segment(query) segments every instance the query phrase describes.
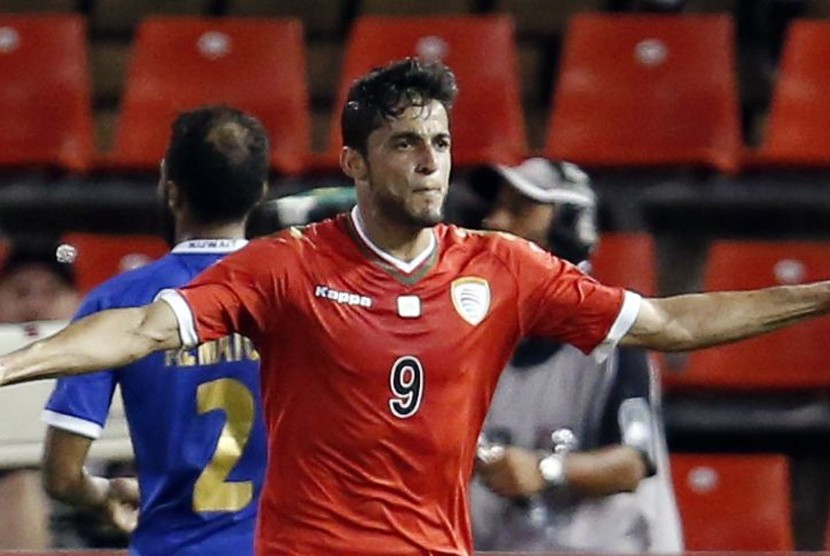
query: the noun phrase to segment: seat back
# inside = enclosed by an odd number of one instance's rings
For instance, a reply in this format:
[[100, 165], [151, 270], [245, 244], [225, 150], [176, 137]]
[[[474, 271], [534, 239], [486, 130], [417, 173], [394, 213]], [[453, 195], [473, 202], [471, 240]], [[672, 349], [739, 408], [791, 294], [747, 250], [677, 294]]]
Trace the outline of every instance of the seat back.
[[624, 287], [646, 296], [653, 296], [656, 292], [656, 255], [653, 237], [644, 233], [603, 233], [595, 253], [592, 258], [592, 274], [600, 281], [606, 284]]
[[776, 455], [671, 454], [671, 464], [675, 493], [683, 525], [686, 551], [759, 551], [794, 550], [791, 520], [790, 485], [787, 457]]
[[759, 153], [760, 161], [777, 165], [802, 166], [830, 166], [830, 82], [830, 75], [827, 70], [827, 62], [830, 58], [830, 21], [803, 20], [791, 23], [786, 36], [781, 63], [772, 97], [770, 112], [763, 143]]
[[[827, 356], [827, 340], [830, 336], [830, 321], [818, 318], [751, 339], [728, 345], [692, 352], [684, 366], [677, 372], [669, 370], [663, 375], [666, 386], [671, 388], [702, 389], [707, 388], [741, 390], [776, 389], [804, 389], [830, 386], [830, 360]], [[704, 289], [710, 291], [754, 289], [771, 286], [795, 284], [830, 278], [830, 242], [715, 241], [710, 247], [704, 271]]]
[[520, 99], [517, 57], [512, 20], [506, 16], [397, 17], [367, 16], [357, 19], [348, 38], [341, 79], [335, 119], [330, 134], [329, 156], [337, 157], [342, 144], [339, 121], [339, 115], [353, 81], [373, 68], [401, 58], [416, 56], [422, 59], [443, 61], [455, 72], [461, 91], [452, 113], [453, 157], [455, 164], [461, 166], [493, 162], [516, 164], [527, 152], [524, 124]]
[[554, 93], [544, 155], [554, 159], [564, 159], [589, 166], [633, 167], [686, 166], [712, 167], [727, 172], [737, 171], [742, 149], [734, 56], [735, 33], [732, 19], [726, 15], [633, 15], [592, 13], [576, 15], [571, 21], [564, 46], [561, 67]]
[[154, 17], [144, 21], [139, 27], [130, 64], [112, 160], [113, 165], [143, 169], [155, 169], [164, 152], [170, 133], [170, 124], [179, 112], [207, 104], [228, 104], [249, 112], [259, 118], [269, 133], [271, 162], [274, 169], [287, 173], [300, 172], [309, 149], [310, 122], [302, 26], [299, 20], [265, 20], [242, 18]]
[[122, 272], [140, 267], [165, 255], [169, 250], [169, 246], [161, 237], [136, 235], [112, 235], [73, 232], [62, 235], [62, 242], [76, 248], [74, 264], [77, 285], [80, 293], [86, 293], [104, 281]]
[[0, 165], [13, 167], [26, 166], [51, 166], [79, 172], [89, 169], [93, 153], [90, 83], [86, 41], [86, 21], [78, 15], [18, 15], [0, 14], [0, 119], [4, 122], [0, 132]]

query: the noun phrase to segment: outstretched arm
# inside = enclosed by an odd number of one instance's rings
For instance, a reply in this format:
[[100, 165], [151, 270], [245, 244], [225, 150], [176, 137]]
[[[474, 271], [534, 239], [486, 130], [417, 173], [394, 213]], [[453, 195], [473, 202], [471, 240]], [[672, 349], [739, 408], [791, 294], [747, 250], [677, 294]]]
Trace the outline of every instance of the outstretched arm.
[[156, 351], [181, 347], [178, 322], [171, 308], [162, 300], [143, 307], [102, 311], [78, 321], [56, 334], [0, 358], [0, 385], [11, 384], [55, 377], [86, 373], [104, 369], [121, 367]]
[[765, 333], [830, 312], [830, 281], [802, 285], [775, 287], [757, 290], [680, 295], [666, 298], [644, 299], [637, 317], [628, 332], [621, 340], [620, 345], [639, 346], [662, 351], [684, 351], [722, 344]]

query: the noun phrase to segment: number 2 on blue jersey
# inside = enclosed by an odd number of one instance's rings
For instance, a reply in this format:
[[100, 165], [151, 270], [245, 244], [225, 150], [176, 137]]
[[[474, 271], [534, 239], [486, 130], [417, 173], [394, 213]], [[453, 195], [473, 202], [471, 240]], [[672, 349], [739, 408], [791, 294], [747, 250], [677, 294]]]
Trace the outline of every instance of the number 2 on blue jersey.
[[225, 413], [225, 421], [211, 459], [195, 482], [193, 496], [193, 508], [195, 512], [236, 512], [246, 507], [253, 499], [253, 481], [227, 482], [228, 476], [243, 454], [254, 424], [256, 409], [254, 393], [243, 383], [232, 378], [223, 378], [198, 385], [197, 396], [198, 411], [200, 415], [213, 411], [220, 410]]

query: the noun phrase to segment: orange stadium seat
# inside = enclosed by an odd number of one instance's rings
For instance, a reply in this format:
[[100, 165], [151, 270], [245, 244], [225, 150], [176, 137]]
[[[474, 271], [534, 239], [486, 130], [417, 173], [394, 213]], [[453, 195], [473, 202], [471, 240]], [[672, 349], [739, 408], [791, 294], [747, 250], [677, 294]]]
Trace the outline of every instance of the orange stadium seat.
[[738, 169], [742, 146], [734, 54], [735, 33], [732, 19], [726, 15], [632, 15], [591, 13], [577, 15], [571, 21], [564, 46], [560, 72], [555, 89], [545, 148], [545, 157], [569, 160], [592, 167], [710, 167], [730, 173]]
[[761, 551], [794, 550], [791, 520], [790, 485], [787, 457], [779, 455], [671, 454], [671, 466], [675, 492], [683, 525], [686, 551]]
[[309, 149], [310, 121], [302, 24], [299, 20], [282, 20], [238, 18], [156, 17], [145, 20], [139, 27], [130, 64], [112, 156], [104, 164], [127, 169], [152, 170], [157, 168], [170, 133], [169, 124], [180, 111], [207, 104], [227, 103], [256, 115], [268, 130], [271, 141], [271, 162], [274, 170], [296, 175], [302, 168]]
[[786, 38], [781, 62], [772, 99], [769, 117], [762, 146], [753, 162], [763, 165], [809, 167], [830, 167], [830, 144], [828, 140], [827, 131], [830, 126], [830, 75], [827, 71], [827, 62], [830, 58], [830, 21], [802, 20], [791, 23]]
[[601, 235], [598, 247], [592, 258], [592, 274], [600, 281], [610, 285], [621, 286], [647, 296], [653, 296], [656, 292], [656, 262], [655, 245], [652, 236], [644, 233], [606, 233]]
[[[336, 111], [344, 104], [350, 84], [366, 71], [394, 60], [410, 56], [443, 61], [453, 69], [457, 77], [461, 92], [452, 114], [453, 160], [457, 165], [466, 166], [481, 163], [498, 162], [515, 165], [527, 153], [527, 149], [520, 95], [516, 45], [512, 20], [506, 16], [454, 16], [409, 18], [400, 17], [367, 16], [356, 19], [347, 43]], [[331, 128], [328, 158], [336, 161], [341, 145], [339, 120], [335, 119]]]
[[[734, 344], [692, 352], [683, 366], [677, 370], [667, 370], [663, 377], [666, 388], [742, 390], [830, 388], [830, 363], [827, 358], [827, 343], [830, 336], [830, 320], [818, 319], [799, 324], [768, 334]], [[704, 289], [711, 291], [749, 289], [785, 284], [794, 284], [830, 278], [830, 242], [778, 242], [718, 241], [711, 245], [704, 271]]]
[[0, 133], [0, 166], [13, 167], [43, 166], [61, 168], [72, 171], [85, 171], [90, 167], [93, 151], [90, 82], [86, 42], [86, 23], [82, 17], [74, 15], [17, 15], [1, 14], [0, 20], [0, 119], [3, 123]]
[[76, 248], [77, 252], [74, 264], [77, 284], [80, 291], [84, 294], [102, 282], [124, 271], [140, 267], [166, 254], [170, 249], [167, 243], [159, 236], [123, 235], [110, 235], [86, 233], [67, 233], [62, 236], [61, 241]]

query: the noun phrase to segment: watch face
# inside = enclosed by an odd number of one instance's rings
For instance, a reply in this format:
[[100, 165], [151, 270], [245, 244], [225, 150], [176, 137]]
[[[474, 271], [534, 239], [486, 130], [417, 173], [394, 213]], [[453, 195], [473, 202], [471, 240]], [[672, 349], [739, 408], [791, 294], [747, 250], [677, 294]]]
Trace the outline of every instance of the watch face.
[[544, 480], [551, 485], [561, 485], [564, 481], [564, 466], [561, 458], [556, 455], [550, 455], [539, 461], [539, 470]]

